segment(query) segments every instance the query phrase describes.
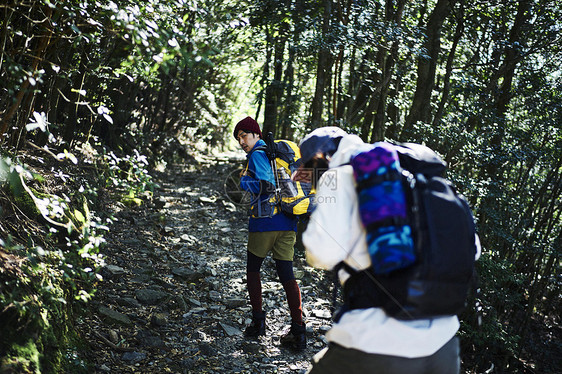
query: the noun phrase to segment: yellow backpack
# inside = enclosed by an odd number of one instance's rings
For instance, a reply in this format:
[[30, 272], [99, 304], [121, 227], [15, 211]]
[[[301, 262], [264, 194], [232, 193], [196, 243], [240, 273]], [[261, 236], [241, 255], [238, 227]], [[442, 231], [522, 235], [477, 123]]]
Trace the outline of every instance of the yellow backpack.
[[291, 175], [298, 169], [301, 164], [301, 155], [297, 144], [288, 140], [274, 140], [270, 132], [266, 141], [266, 146], [257, 147], [255, 150], [264, 150], [271, 163], [276, 183], [276, 189], [269, 199], [269, 204], [276, 208], [271, 213], [276, 214], [279, 209], [286, 214], [298, 216], [312, 213], [313, 208], [315, 192], [310, 183], [300, 182], [291, 180]]

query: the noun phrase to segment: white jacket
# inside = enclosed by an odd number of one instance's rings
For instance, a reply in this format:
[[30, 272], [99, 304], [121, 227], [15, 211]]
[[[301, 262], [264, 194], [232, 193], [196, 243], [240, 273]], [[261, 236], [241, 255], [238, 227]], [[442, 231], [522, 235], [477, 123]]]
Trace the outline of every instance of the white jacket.
[[[316, 198], [317, 206], [302, 237], [308, 263], [315, 267], [330, 270], [342, 260], [356, 270], [366, 269], [371, 264], [368, 252], [365, 231], [360, 219], [352, 167], [348, 165], [351, 155], [362, 149], [368, 149], [369, 145], [364, 143], [357, 135], [350, 135], [343, 138], [336, 153], [332, 157], [329, 170], [319, 179]], [[327, 339], [342, 346], [372, 353], [412, 358], [429, 356], [437, 351], [455, 335], [459, 327], [459, 322], [456, 316], [410, 321], [401, 321], [390, 317], [380, 308], [348, 310], [326, 335]], [[342, 269], [339, 274], [341, 284], [350, 276]]]

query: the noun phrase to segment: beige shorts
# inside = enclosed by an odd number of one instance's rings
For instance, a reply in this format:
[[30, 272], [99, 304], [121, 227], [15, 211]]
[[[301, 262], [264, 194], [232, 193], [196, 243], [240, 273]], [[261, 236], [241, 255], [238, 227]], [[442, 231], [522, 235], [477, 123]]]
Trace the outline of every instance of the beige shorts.
[[272, 254], [272, 258], [278, 260], [293, 261], [294, 253], [294, 247], [296, 239], [296, 231], [270, 231], [266, 232], [249, 232], [247, 249], [253, 254], [264, 259], [271, 250]]

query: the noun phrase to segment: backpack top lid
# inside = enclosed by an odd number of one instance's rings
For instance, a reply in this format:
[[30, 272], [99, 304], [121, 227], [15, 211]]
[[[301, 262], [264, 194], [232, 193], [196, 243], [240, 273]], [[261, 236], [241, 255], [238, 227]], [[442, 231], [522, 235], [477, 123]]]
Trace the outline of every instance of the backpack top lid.
[[442, 176], [447, 167], [447, 163], [431, 149], [428, 147], [420, 144], [412, 143], [393, 143], [396, 148], [402, 168], [414, 173], [420, 173], [429, 176]]
[[288, 140], [274, 140], [272, 134], [269, 133], [265, 140], [266, 146], [257, 147], [256, 150], [263, 150], [271, 162], [275, 160], [277, 167], [281, 167], [285, 168], [289, 176], [299, 168], [302, 162], [300, 151], [296, 143]]

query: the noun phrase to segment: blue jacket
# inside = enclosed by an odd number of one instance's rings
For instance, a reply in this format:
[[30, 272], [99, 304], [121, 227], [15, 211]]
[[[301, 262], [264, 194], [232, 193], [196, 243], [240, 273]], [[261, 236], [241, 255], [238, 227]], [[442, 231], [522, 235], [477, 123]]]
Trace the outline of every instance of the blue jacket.
[[[253, 149], [247, 154], [248, 164], [248, 173], [241, 178], [240, 184], [241, 188], [254, 194], [256, 198], [265, 203], [274, 192], [275, 186], [275, 179], [270, 161], [263, 150], [256, 150], [256, 147], [265, 146], [265, 143], [261, 138], [255, 145]], [[280, 212], [271, 217], [257, 218], [250, 216], [249, 223], [249, 232], [284, 231], [296, 231], [297, 227], [297, 218], [289, 216]]]

